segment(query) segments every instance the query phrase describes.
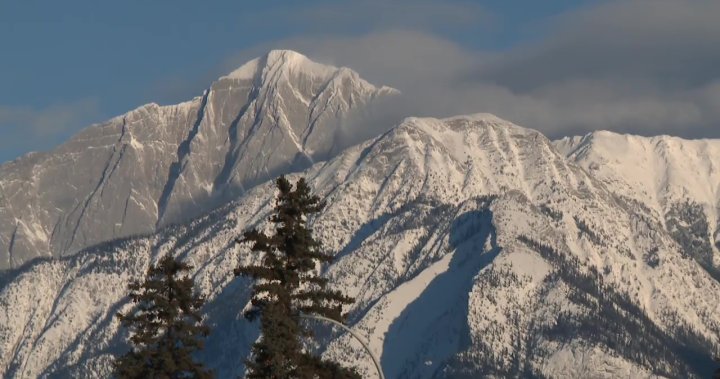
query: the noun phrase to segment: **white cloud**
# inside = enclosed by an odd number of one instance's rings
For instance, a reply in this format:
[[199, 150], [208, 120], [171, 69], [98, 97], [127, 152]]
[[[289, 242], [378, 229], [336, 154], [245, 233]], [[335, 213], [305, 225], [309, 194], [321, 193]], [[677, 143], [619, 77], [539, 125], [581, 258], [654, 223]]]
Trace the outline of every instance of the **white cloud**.
[[[489, 112], [555, 137], [601, 129], [643, 134], [669, 134], [687, 137], [720, 137], [720, 28], [716, 18], [720, 11], [720, 2], [713, 0], [630, 0], [604, 2], [560, 15], [549, 20], [532, 43], [522, 44], [500, 52], [478, 51], [441, 36], [436, 31], [454, 15], [466, 11], [470, 16], [459, 26], [492, 21], [493, 17], [480, 8], [455, 4], [442, 9], [429, 6], [412, 8], [403, 20], [403, 6], [390, 6], [389, 15], [370, 20], [380, 4], [377, 0], [361, 4], [340, 2], [326, 9], [304, 10], [308, 17], [296, 17], [301, 22], [315, 25], [314, 34], [265, 43], [239, 52], [228, 59], [214, 75], [216, 77], [273, 48], [295, 49], [321, 62], [352, 67], [372, 83], [394, 86], [404, 92], [403, 98], [389, 105], [373, 125], [379, 131], [404, 116], [446, 116], [466, 113]], [[323, 28], [335, 30], [345, 23], [351, 28], [367, 21], [373, 27], [366, 33], [352, 35], [323, 32]]]

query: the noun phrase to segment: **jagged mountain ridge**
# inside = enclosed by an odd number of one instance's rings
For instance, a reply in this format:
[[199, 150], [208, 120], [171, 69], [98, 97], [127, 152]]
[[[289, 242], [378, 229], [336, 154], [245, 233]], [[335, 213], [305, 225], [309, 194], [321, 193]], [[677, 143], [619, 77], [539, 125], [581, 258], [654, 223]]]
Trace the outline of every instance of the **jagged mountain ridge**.
[[[719, 347], [720, 316], [714, 310], [720, 299], [719, 285], [696, 260], [688, 259], [659, 216], [640, 203], [621, 197], [568, 159], [545, 136], [486, 114], [440, 120], [411, 118], [376, 139], [349, 149], [330, 161], [318, 163], [305, 173], [316, 190], [329, 202], [327, 207], [312, 223], [317, 235], [339, 259], [324, 272], [334, 283], [357, 299], [349, 321], [381, 358], [388, 377], [426, 378], [495, 376], [582, 377], [691, 377], [706, 374], [709, 352]], [[195, 283], [211, 299], [204, 311], [214, 329], [202, 358], [223, 377], [243, 375], [242, 361], [258, 331], [240, 316], [249, 294], [247, 283], [233, 278], [230, 270], [238, 263], [254, 259], [245, 248], [237, 248], [231, 240], [246, 228], [263, 222], [272, 205], [272, 183], [265, 183], [242, 196], [239, 200], [189, 224], [172, 227], [149, 237], [113, 241], [72, 257], [38, 262], [16, 273], [0, 293], [0, 370], [8, 377], [94, 377], [107, 375], [110, 357], [124, 348], [125, 331], [118, 332], [113, 314], [130, 306], [124, 297], [127, 282], [142, 275], [149, 262], [170, 251], [196, 265]], [[326, 356], [356, 366], [369, 378], [373, 367], [358, 345], [342, 334], [331, 334], [318, 349]]]
[[720, 221], [720, 141], [707, 139], [689, 140], [667, 136], [645, 137], [625, 135], [604, 131], [597, 131], [581, 137], [564, 138], [555, 142], [555, 146], [571, 160], [579, 165], [617, 194], [643, 204], [657, 216], [666, 228], [689, 256], [696, 260], [720, 281]]
[[346, 147], [337, 145], [337, 134], [349, 126], [347, 120], [367, 110], [372, 103], [398, 92], [388, 87], [376, 87], [363, 80], [352, 70], [319, 64], [294, 51], [276, 50], [251, 61], [215, 82], [201, 96], [177, 105], [163, 106], [149, 104], [101, 124], [86, 129], [50, 153], [34, 153], [0, 166], [0, 269], [16, 267], [36, 256], [59, 256], [73, 253], [84, 247], [118, 237], [152, 232], [159, 226], [180, 222], [208, 211], [234, 198], [246, 189], [284, 172], [308, 167], [314, 160], [324, 159]]

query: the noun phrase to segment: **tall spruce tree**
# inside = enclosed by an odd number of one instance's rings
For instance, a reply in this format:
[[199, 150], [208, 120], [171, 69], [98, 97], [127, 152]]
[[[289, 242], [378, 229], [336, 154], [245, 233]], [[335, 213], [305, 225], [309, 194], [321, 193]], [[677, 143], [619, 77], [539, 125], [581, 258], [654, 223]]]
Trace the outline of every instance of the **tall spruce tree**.
[[121, 378], [213, 378], [212, 372], [204, 368], [202, 364], [192, 360], [192, 354], [203, 348], [202, 338], [208, 336], [209, 328], [203, 324], [199, 311], [204, 302], [203, 297], [193, 294], [193, 280], [187, 276], [179, 277], [182, 273], [190, 271], [192, 267], [168, 255], [161, 259], [157, 265], [151, 265], [143, 283], [136, 281], [130, 284], [130, 297], [136, 306], [126, 314], [117, 314], [123, 326], [130, 328], [135, 332], [129, 340], [133, 346], [129, 352], [115, 361], [115, 374]]
[[251, 321], [259, 316], [261, 335], [259, 341], [254, 344], [251, 359], [247, 361], [248, 378], [269, 378], [273, 379], [298, 378], [360, 378], [356, 371], [316, 357], [304, 350], [301, 339], [313, 336], [311, 330], [301, 323], [301, 315], [320, 315], [341, 322], [346, 318], [341, 309], [343, 304], [349, 304], [354, 301], [340, 292], [327, 288], [328, 280], [317, 275], [318, 264], [329, 263], [334, 257], [323, 252], [320, 243], [313, 238], [311, 229], [307, 225], [307, 218], [321, 211], [324, 205], [311, 191], [304, 178], [299, 179], [294, 187], [282, 176], [275, 181], [279, 192], [270, 221], [275, 225], [273, 233], [269, 235], [255, 229], [247, 231], [235, 241], [241, 244], [250, 242], [252, 251], [261, 254], [262, 258], [259, 265], [240, 266], [234, 270], [235, 276], [248, 276], [255, 280], [251, 302], [253, 307], [244, 315]]

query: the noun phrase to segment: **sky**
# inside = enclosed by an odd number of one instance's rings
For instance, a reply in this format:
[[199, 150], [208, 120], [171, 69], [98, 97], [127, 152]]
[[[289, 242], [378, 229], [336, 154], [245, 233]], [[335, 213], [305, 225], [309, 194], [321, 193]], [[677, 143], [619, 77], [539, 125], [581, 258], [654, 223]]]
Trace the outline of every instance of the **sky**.
[[77, 0], [60, 2], [0, 1], [0, 163], [29, 152], [53, 148], [81, 129], [150, 102], [171, 104], [197, 97], [215, 79], [273, 48], [294, 49], [317, 61], [352, 68], [370, 82], [399, 88], [404, 96], [388, 110], [388, 121], [407, 115], [440, 117], [486, 111], [555, 138], [602, 129], [644, 135], [670, 134], [687, 138], [720, 138], [720, 11], [720, 0], [476, 1], [385, 0], [223, 1], [204, 2], [175, 0], [104, 2]]

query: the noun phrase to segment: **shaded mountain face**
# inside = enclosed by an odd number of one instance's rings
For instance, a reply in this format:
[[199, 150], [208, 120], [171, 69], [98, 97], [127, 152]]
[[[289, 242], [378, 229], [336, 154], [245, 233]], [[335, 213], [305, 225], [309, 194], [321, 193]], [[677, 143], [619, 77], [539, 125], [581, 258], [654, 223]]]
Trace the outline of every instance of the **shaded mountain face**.
[[[387, 87], [378, 88], [361, 79], [352, 70], [318, 64], [293, 51], [271, 51], [216, 81], [202, 96], [181, 104], [168, 106], [149, 104], [104, 123], [86, 129], [52, 152], [31, 154], [0, 166], [0, 269], [18, 266], [34, 257], [67, 255], [93, 244], [119, 237], [154, 232], [156, 227], [184, 221], [237, 197], [247, 189], [279, 174], [309, 167], [314, 160], [325, 159], [347, 146], [336, 146], [337, 134], [352, 135], [352, 131], [346, 131], [348, 119], [361, 118], [373, 103], [398, 92]], [[361, 141], [344, 140], [348, 144]]]
[[[712, 365], [710, 353], [720, 347], [720, 285], [697, 260], [689, 257], [668, 228], [665, 215], [628, 196], [623, 196], [566, 156], [566, 152], [538, 132], [481, 114], [444, 119], [409, 118], [380, 137], [348, 149], [331, 160], [315, 164], [303, 174], [329, 205], [310, 223], [327, 250], [335, 252], [337, 260], [323, 271], [333, 284], [358, 300], [350, 310], [349, 325], [366, 340], [381, 359], [387, 378], [558, 377], [688, 378], [709, 376]], [[195, 266], [195, 285], [209, 300], [203, 310], [212, 329], [201, 359], [221, 377], [244, 375], [243, 361], [258, 335], [256, 326], [240, 316], [249, 299], [249, 282], [232, 277], [232, 268], [259, 259], [231, 241], [248, 227], [263, 226], [273, 204], [274, 188], [269, 181], [244, 193], [238, 200], [189, 223], [168, 227], [153, 235], [111, 241], [66, 258], [39, 261], [13, 273], [0, 292], [0, 372], [6, 377], [107, 377], [113, 356], [126, 350], [127, 331], [119, 329], [114, 314], [132, 307], [125, 296], [127, 283], [142, 276], [149, 264], [170, 251]], [[331, 359], [357, 367], [364, 377], [375, 377], [373, 365], [360, 346], [347, 335], [318, 325], [320, 341], [308, 341], [308, 347]]]

